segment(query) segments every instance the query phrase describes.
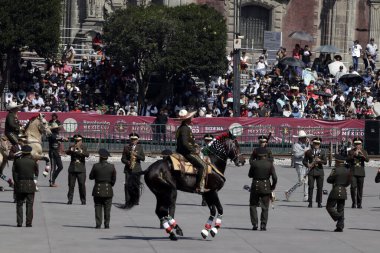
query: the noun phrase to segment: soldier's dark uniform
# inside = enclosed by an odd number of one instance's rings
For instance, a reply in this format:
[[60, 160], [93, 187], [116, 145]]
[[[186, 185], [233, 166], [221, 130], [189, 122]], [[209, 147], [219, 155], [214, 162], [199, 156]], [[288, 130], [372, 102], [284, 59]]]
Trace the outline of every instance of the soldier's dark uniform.
[[204, 174], [206, 166], [201, 157], [197, 154], [195, 141], [191, 129], [188, 125], [187, 120], [191, 120], [191, 115], [190, 118], [185, 118], [182, 122], [176, 133], [177, 147], [176, 152], [184, 156], [184, 158], [190, 162], [198, 171], [196, 181], [196, 187], [200, 192], [204, 192], [204, 180], [205, 176]]
[[[130, 140], [130, 144], [124, 147], [122, 156], [121, 160], [123, 164], [125, 164], [124, 170], [125, 176], [125, 182], [124, 186], [125, 196], [125, 203], [126, 207], [133, 204], [138, 206], [139, 202], [140, 195], [137, 196], [137, 198], [132, 200], [129, 193], [131, 186], [135, 184], [130, 180], [136, 180], [137, 185], [140, 185], [141, 176], [137, 174], [137, 173], [142, 171], [141, 162], [145, 160], [145, 156], [144, 152], [143, 147], [139, 144], [137, 142], [139, 138], [139, 135], [135, 133], [131, 133], [129, 136]], [[131, 166], [131, 158], [135, 159], [135, 164], [133, 168]], [[132, 153], [135, 153], [134, 157], [133, 158]]]
[[49, 146], [49, 157], [51, 161], [52, 166], [50, 176], [50, 186], [52, 187], [56, 187], [55, 183], [56, 179], [63, 168], [63, 166], [61, 158], [59, 151], [60, 145], [60, 143], [64, 141], [64, 138], [61, 136], [59, 136], [59, 129], [60, 125], [56, 122], [52, 122], [51, 125], [51, 134], [48, 138]]
[[375, 183], [380, 183], [380, 169], [379, 169], [375, 178]]
[[[317, 188], [316, 201], [318, 203], [318, 207], [321, 208], [322, 206], [322, 194], [323, 190], [324, 174], [323, 165], [327, 165], [327, 161], [325, 151], [314, 147], [314, 145], [319, 145], [322, 141], [320, 137], [317, 137], [312, 140], [313, 144], [312, 148], [306, 151], [303, 161], [303, 165], [309, 168], [308, 177], [308, 200], [309, 204], [308, 207], [312, 207], [312, 203], [314, 188], [314, 181], [316, 181]], [[318, 157], [320, 161], [315, 163], [313, 161]], [[311, 169], [310, 166], [313, 162], [314, 165]]]
[[10, 110], [6, 118], [5, 125], [4, 133], [8, 139], [12, 144], [13, 145], [17, 145], [18, 143], [18, 136], [20, 133], [21, 129], [17, 114], [17, 108], [15, 108]]
[[[87, 153], [87, 148], [81, 143], [79, 144], [77, 143], [69, 147], [66, 154], [71, 156], [71, 161], [68, 170], [68, 182], [69, 190], [67, 195], [68, 199], [67, 204], [72, 204], [76, 179], [78, 182], [79, 192], [82, 205], [86, 205], [86, 187], [85, 189], [86, 173], [85, 158], [90, 156], [88, 152]], [[81, 142], [83, 136], [78, 135], [74, 135], [74, 141]]]
[[353, 143], [355, 147], [351, 150], [348, 153], [347, 162], [351, 168], [352, 174], [352, 180], [350, 189], [351, 193], [352, 204], [352, 208], [362, 208], [362, 201], [363, 191], [365, 172], [365, 162], [369, 162], [368, 153], [364, 149], [360, 149], [362, 154], [356, 155], [355, 150], [357, 146], [362, 144], [362, 140], [359, 138], [354, 138]]
[[347, 194], [346, 187], [350, 186], [351, 178], [351, 173], [349, 167], [344, 164], [345, 160], [345, 157], [338, 155], [335, 157], [336, 165], [327, 179], [327, 182], [333, 185], [330, 193], [327, 200], [326, 207], [328, 212], [334, 221], [337, 221], [335, 232], [342, 232], [344, 227], [344, 213], [345, 201], [347, 198]]
[[[267, 159], [267, 153], [266, 149], [258, 149], [257, 152], [259, 160], [254, 160], [250, 162], [251, 167], [248, 175], [252, 180], [250, 199], [250, 214], [251, 222], [253, 226], [253, 230], [257, 230], [258, 220], [257, 207], [261, 206], [262, 210], [260, 220], [260, 228], [265, 231], [268, 219], [268, 212], [270, 201], [272, 191], [275, 189], [277, 182], [277, 176], [272, 162]], [[272, 184], [270, 181], [270, 176], [272, 180]]]
[[38, 176], [38, 165], [36, 161], [32, 158], [30, 154], [32, 150], [31, 146], [26, 145], [22, 147], [22, 157], [18, 159], [14, 162], [13, 171], [13, 176], [15, 184], [14, 189], [16, 196], [16, 201], [17, 205], [16, 209], [17, 215], [17, 226], [21, 227], [23, 223], [23, 206], [24, 200], [26, 203], [26, 226], [31, 228], [33, 219], [33, 208], [34, 198], [36, 190], [36, 185], [33, 178]]
[[268, 137], [264, 135], [262, 135], [258, 136], [258, 138], [260, 147], [254, 149], [249, 159], [250, 163], [254, 160], [257, 160], [258, 158], [258, 157], [257, 153], [258, 149], [265, 149], [267, 153], [267, 159], [273, 162], [274, 159], [273, 156], [271, 149], [267, 147]]
[[95, 180], [94, 189], [93, 187], [92, 195], [94, 199], [95, 207], [95, 212], [96, 228], [100, 228], [102, 223], [102, 214], [104, 208], [104, 226], [107, 230], [109, 228], [110, 220], [110, 215], [112, 203], [113, 191], [112, 187], [113, 187], [116, 181], [116, 173], [115, 166], [112, 164], [107, 162], [107, 160], [110, 155], [108, 151], [104, 149], [100, 149], [99, 152], [100, 160], [99, 158], [99, 163], [94, 164], [91, 171], [89, 175], [89, 180]]

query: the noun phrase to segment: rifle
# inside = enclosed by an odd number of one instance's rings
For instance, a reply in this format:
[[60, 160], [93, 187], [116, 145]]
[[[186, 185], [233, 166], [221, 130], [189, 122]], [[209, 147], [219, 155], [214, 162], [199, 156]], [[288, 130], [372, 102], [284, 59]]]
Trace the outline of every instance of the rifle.
[[[271, 202], [272, 209], [274, 210], [274, 203], [276, 200], [275, 192], [272, 191], [271, 194], [270, 198]], [[251, 192], [251, 187], [249, 185], [245, 185], [244, 184], [243, 189], [249, 191], [247, 192]]]

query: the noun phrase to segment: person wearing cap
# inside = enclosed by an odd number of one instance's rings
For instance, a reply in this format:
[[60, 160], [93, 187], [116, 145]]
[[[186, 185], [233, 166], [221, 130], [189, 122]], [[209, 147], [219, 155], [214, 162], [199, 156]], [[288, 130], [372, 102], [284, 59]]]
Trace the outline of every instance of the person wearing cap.
[[326, 205], [326, 209], [329, 214], [333, 220], [337, 222], [335, 232], [343, 232], [344, 224], [344, 213], [345, 201], [347, 198], [347, 194], [346, 187], [350, 186], [351, 180], [351, 172], [349, 168], [345, 163], [346, 157], [339, 155], [335, 155], [335, 166], [332, 170], [327, 180], [328, 183], [332, 184], [332, 189], [328, 197]]
[[316, 201], [318, 204], [318, 208], [322, 208], [322, 194], [323, 190], [324, 174], [323, 165], [327, 165], [327, 160], [325, 151], [321, 149], [321, 144], [322, 140], [319, 136], [312, 139], [312, 144], [311, 149], [307, 150], [305, 153], [303, 161], [303, 165], [309, 169], [307, 174], [308, 178], [308, 203], [309, 201], [308, 207], [310, 208], [312, 207], [312, 203], [314, 188], [314, 181], [316, 181], [317, 191], [316, 197]]
[[[271, 196], [272, 192], [274, 191], [277, 183], [277, 177], [273, 163], [273, 162], [268, 159], [268, 154], [267, 149], [263, 148], [258, 148], [256, 152], [257, 152], [257, 160], [253, 160], [250, 164], [250, 169], [247, 177], [252, 178], [250, 198], [250, 215], [252, 226], [252, 230], [258, 230], [258, 218], [257, 207], [261, 206], [262, 211], [260, 221], [260, 227], [261, 231], [266, 231], [266, 227], [268, 220], [268, 213]], [[269, 181], [271, 177], [272, 182]]]
[[75, 184], [78, 180], [79, 191], [81, 203], [82, 205], [86, 205], [86, 190], [85, 186], [86, 176], [86, 171], [85, 158], [89, 157], [89, 154], [85, 145], [83, 145], [82, 140], [83, 137], [79, 134], [73, 135], [73, 138], [75, 143], [69, 147], [69, 148], [66, 152], [67, 155], [71, 156], [71, 161], [68, 170], [68, 184], [69, 188], [67, 196], [68, 200], [67, 205], [71, 205], [73, 200]]
[[295, 185], [285, 192], [285, 196], [288, 201], [289, 201], [291, 194], [299, 187], [303, 185], [303, 189], [304, 195], [303, 201], [308, 201], [308, 185], [307, 180], [305, 180], [306, 177], [307, 167], [304, 166], [303, 163], [304, 156], [306, 151], [310, 149], [309, 141], [308, 137], [309, 137], [304, 130], [300, 130], [298, 135], [294, 136], [292, 136], [298, 138], [298, 142], [294, 143], [292, 147], [292, 155], [293, 163], [295, 168], [298, 176], [298, 181]]
[[124, 190], [125, 194], [125, 208], [131, 205], [139, 205], [140, 191], [136, 199], [131, 199], [131, 196], [136, 194], [130, 194], [131, 191], [133, 191], [136, 185], [141, 186], [140, 177], [142, 176], [138, 173], [142, 171], [141, 162], [145, 160], [145, 154], [142, 145], [139, 144], [139, 135], [136, 133], [129, 133], [129, 140], [130, 140], [129, 144], [124, 147], [121, 160], [122, 163], [125, 164], [124, 170], [125, 176]]
[[272, 151], [268, 148], [267, 147], [268, 140], [268, 136], [264, 135], [260, 135], [259, 137], [258, 135], [259, 147], [254, 149], [250, 157], [250, 165], [252, 162], [253, 161], [258, 159], [258, 157], [257, 153], [258, 149], [263, 149], [267, 150], [267, 156], [268, 160], [272, 161], [273, 163], [273, 156]]
[[48, 136], [49, 148], [49, 156], [51, 163], [51, 168], [52, 170], [50, 174], [49, 186], [52, 187], [58, 187], [55, 183], [56, 179], [63, 168], [63, 166], [60, 154], [60, 143], [66, 141], [68, 141], [68, 139], [63, 137], [59, 135], [59, 132], [62, 126], [59, 121], [57, 116], [54, 112], [52, 115], [52, 119], [49, 124], [50, 125], [51, 135]]
[[7, 109], [9, 112], [6, 117], [4, 132], [4, 133], [12, 145], [18, 145], [18, 135], [19, 135], [21, 131], [21, 127], [20, 123], [18, 119], [18, 112], [21, 106], [23, 105], [18, 105], [16, 102], [12, 101], [7, 105]]
[[363, 191], [365, 172], [365, 162], [369, 162], [368, 154], [366, 150], [363, 149], [362, 144], [363, 142], [361, 138], [355, 137], [353, 140], [354, 147], [348, 152], [347, 161], [351, 169], [352, 175], [352, 180], [350, 189], [352, 202], [352, 208], [362, 208], [362, 201]]
[[94, 199], [95, 207], [95, 214], [96, 228], [100, 229], [102, 222], [103, 210], [104, 208], [104, 228], [109, 230], [111, 208], [112, 204], [113, 192], [113, 187], [116, 181], [116, 171], [115, 166], [106, 160], [111, 156], [107, 149], [100, 149], [98, 153], [99, 153], [99, 162], [93, 165], [92, 169], [89, 175], [89, 180], [96, 180], [93, 188], [92, 195]]
[[26, 202], [26, 227], [32, 227], [33, 215], [33, 208], [34, 198], [36, 190], [36, 185], [34, 179], [39, 173], [38, 169], [38, 165], [31, 155], [32, 147], [28, 145], [24, 145], [22, 148], [22, 156], [14, 162], [13, 169], [12, 168], [14, 182], [15, 182], [14, 190], [16, 198], [17, 227], [21, 227], [23, 223], [23, 203]]
[[176, 119], [181, 121], [181, 125], [177, 130], [176, 135], [177, 145], [176, 152], [184, 156], [184, 158], [188, 161], [197, 169], [196, 186], [195, 192], [199, 193], [203, 193], [208, 190], [205, 187], [205, 177], [206, 165], [200, 156], [197, 152], [196, 144], [190, 126], [192, 119], [196, 112], [197, 111], [189, 112], [185, 109], [179, 110], [179, 118]]

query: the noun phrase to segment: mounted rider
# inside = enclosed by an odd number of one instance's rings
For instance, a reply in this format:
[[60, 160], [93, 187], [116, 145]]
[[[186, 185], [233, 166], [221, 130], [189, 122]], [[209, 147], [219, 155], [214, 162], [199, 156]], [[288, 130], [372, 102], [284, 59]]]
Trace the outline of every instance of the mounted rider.
[[22, 106], [20, 103], [20, 105], [13, 101], [11, 101], [7, 106], [8, 114], [6, 118], [5, 125], [5, 129], [4, 133], [5, 135], [13, 146], [17, 146], [18, 144], [18, 135], [19, 135], [21, 131], [21, 127], [20, 122], [19, 122], [17, 113]]
[[193, 166], [197, 168], [196, 187], [196, 193], [203, 193], [210, 190], [205, 189], [205, 174], [207, 166], [202, 159], [197, 151], [197, 146], [190, 126], [192, 119], [196, 112], [189, 112], [184, 109], [179, 111], [179, 116], [178, 120], [182, 121], [181, 124], [176, 133], [177, 145], [176, 152], [184, 156], [185, 159], [190, 162]]

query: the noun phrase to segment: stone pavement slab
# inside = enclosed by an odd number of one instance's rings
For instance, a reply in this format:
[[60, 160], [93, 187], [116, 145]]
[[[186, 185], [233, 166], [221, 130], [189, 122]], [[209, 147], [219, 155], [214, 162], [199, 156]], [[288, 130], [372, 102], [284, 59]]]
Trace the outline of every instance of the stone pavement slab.
[[[64, 161], [64, 168], [57, 180], [58, 188], [48, 188], [48, 180], [40, 176], [39, 180], [40, 190], [36, 195], [34, 210], [33, 228], [16, 228], [15, 205], [12, 201], [12, 192], [7, 186], [5, 192], [0, 192], [0, 224], [1, 252], [55, 253], [100, 252], [118, 253], [123, 252], [133, 253], [152, 252], [255, 252], [303, 252], [367, 252], [379, 252], [380, 221], [380, 202], [379, 198], [380, 184], [373, 183], [377, 167], [368, 167], [364, 190], [363, 209], [351, 209], [351, 201], [347, 199], [345, 212], [346, 218], [346, 227], [343, 233], [334, 233], [335, 224], [329, 216], [325, 208], [307, 208], [307, 203], [303, 202], [300, 188], [293, 194], [290, 202], [285, 201], [284, 192], [296, 182], [296, 171], [283, 160], [276, 160], [279, 180], [276, 192], [278, 200], [269, 214], [268, 231], [264, 232], [251, 230], [248, 205], [249, 193], [242, 189], [243, 185], [251, 183], [247, 176], [250, 166], [236, 167], [230, 164], [226, 170], [227, 182], [219, 194], [224, 207], [222, 228], [215, 238], [201, 239], [200, 232], [209, 215], [208, 208], [200, 205], [202, 199], [199, 195], [180, 192], [177, 199], [176, 219], [185, 235], [176, 242], [169, 241], [164, 231], [159, 228], [159, 222], [154, 212], [155, 206], [155, 198], [148, 188], [145, 188], [139, 206], [127, 211], [112, 207], [110, 230], [94, 229], [95, 223], [93, 203], [91, 195], [93, 181], [87, 181], [87, 206], [80, 205], [77, 187], [75, 192], [73, 205], [67, 206], [67, 174], [68, 162]], [[118, 173], [113, 203], [123, 203], [124, 199], [123, 183], [124, 183], [123, 165], [114, 158]], [[96, 159], [92, 158], [87, 165], [88, 174]], [[330, 190], [332, 186], [325, 182], [325, 189]], [[143, 169], [150, 165], [153, 159], [143, 165]], [[3, 173], [12, 174], [9, 166]], [[323, 195], [323, 206], [328, 196]], [[330, 173], [328, 167], [325, 171], [326, 177]], [[370, 166], [377, 166], [372, 162]]]

